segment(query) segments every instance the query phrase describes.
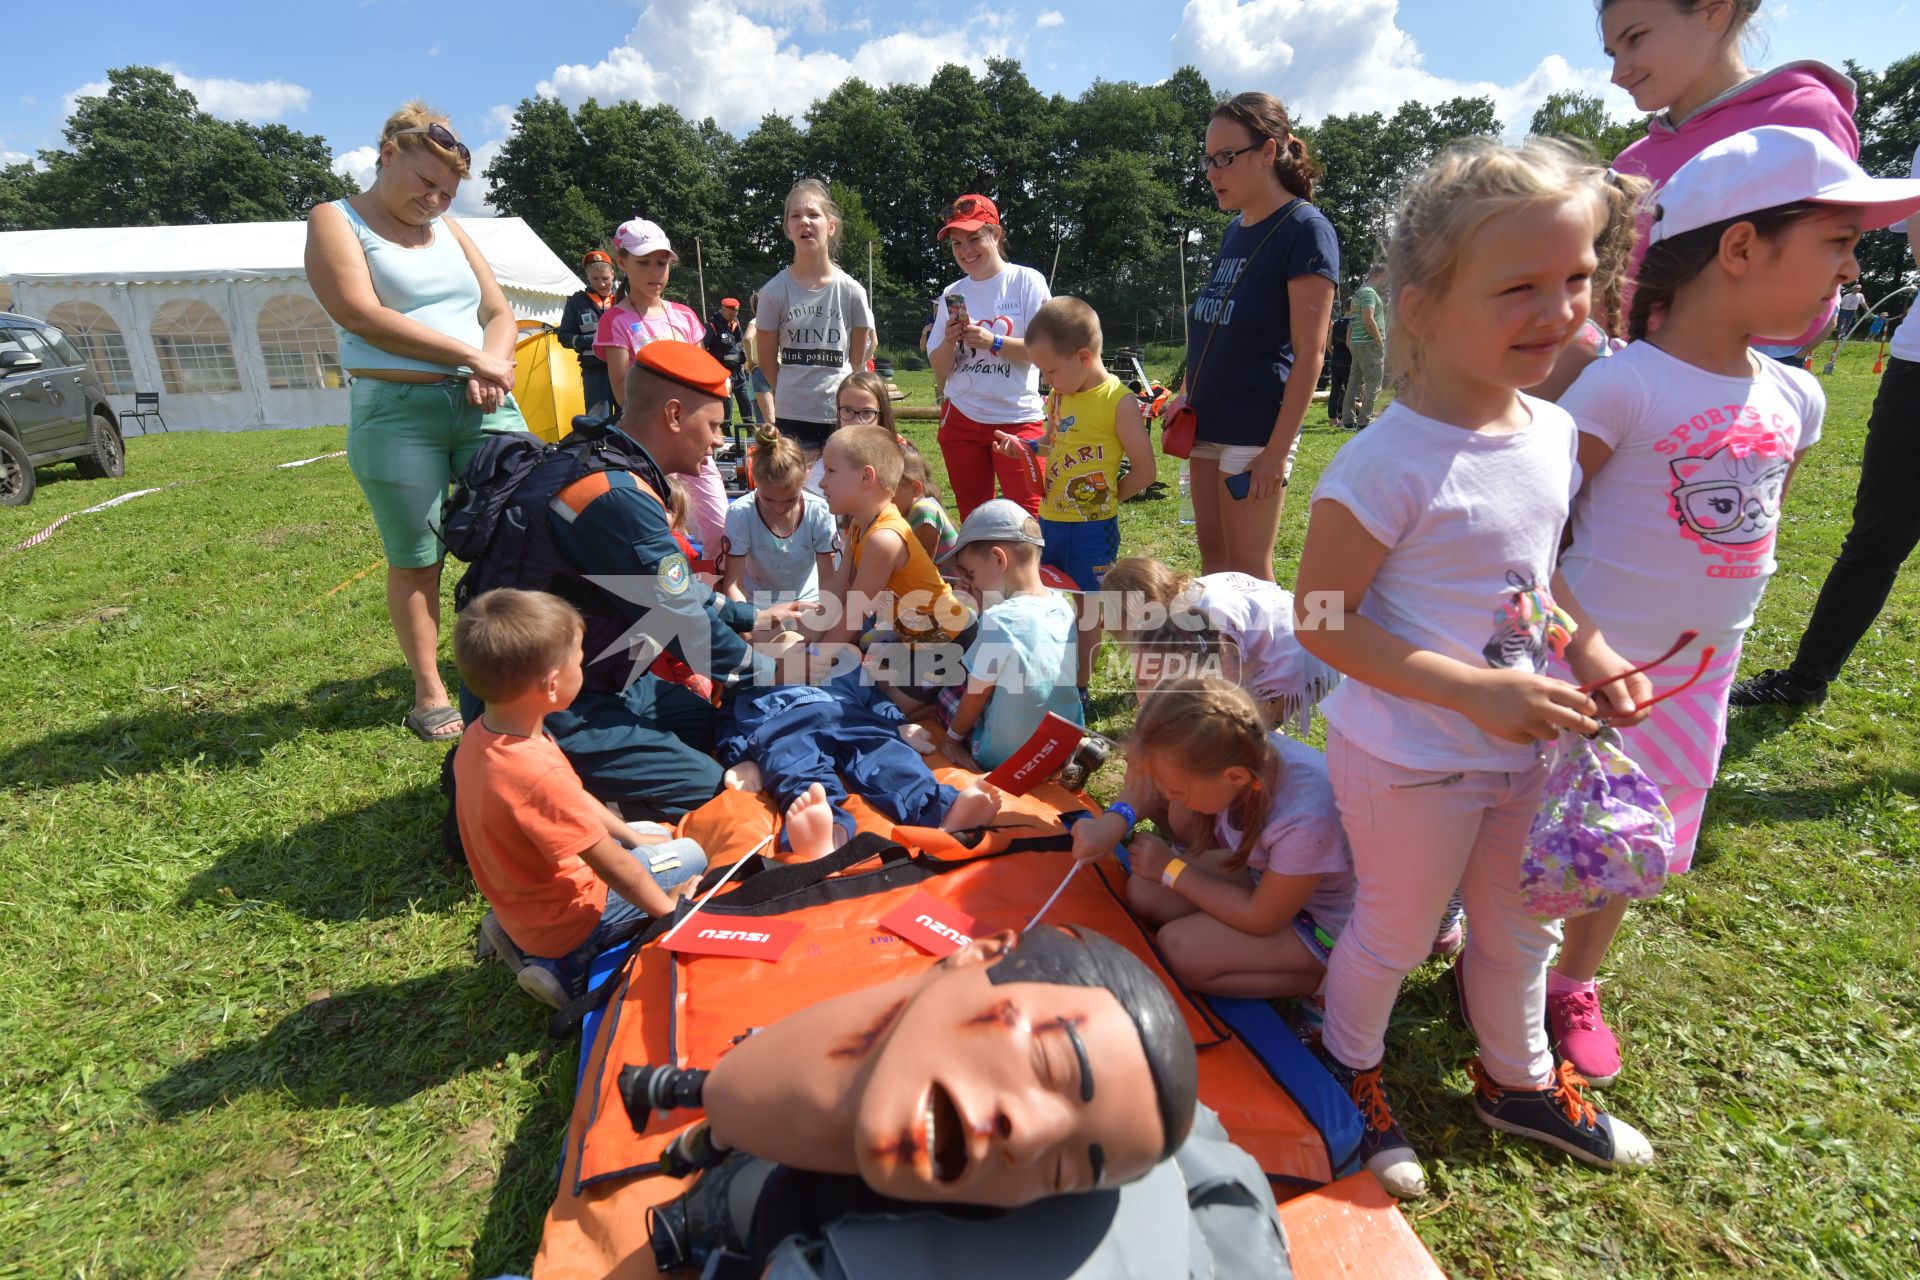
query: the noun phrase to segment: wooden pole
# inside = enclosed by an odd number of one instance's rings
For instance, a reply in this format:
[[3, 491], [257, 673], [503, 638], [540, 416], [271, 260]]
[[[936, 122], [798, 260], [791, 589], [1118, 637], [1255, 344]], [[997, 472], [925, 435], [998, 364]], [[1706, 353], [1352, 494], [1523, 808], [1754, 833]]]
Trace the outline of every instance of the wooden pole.
[[1189, 323], [1189, 307], [1185, 274], [1185, 248], [1187, 241], [1187, 231], [1180, 227], [1178, 238], [1179, 262], [1179, 276], [1181, 311], [1183, 331], [1183, 344], [1190, 344]]
[[1053, 290], [1055, 278], [1057, 274], [1062, 242], [1057, 241], [1053, 264], [1048, 276], [1048, 287], [1050, 294]]
[[700, 314], [703, 325], [709, 313], [705, 289], [703, 255], [701, 241], [696, 236], [696, 260], [699, 282], [700, 304]]

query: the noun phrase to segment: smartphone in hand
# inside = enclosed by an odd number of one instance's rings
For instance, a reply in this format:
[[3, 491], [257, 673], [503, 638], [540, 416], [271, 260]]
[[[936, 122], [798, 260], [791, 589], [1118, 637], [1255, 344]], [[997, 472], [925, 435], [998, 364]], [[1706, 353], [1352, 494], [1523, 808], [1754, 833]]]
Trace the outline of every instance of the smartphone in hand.
[[1238, 500], [1245, 500], [1250, 495], [1251, 476], [1250, 472], [1241, 472], [1226, 479], [1225, 486], [1230, 496]]
[[968, 326], [970, 322], [965, 298], [958, 294], [948, 294], [944, 299], [948, 314], [948, 333], [955, 334]]

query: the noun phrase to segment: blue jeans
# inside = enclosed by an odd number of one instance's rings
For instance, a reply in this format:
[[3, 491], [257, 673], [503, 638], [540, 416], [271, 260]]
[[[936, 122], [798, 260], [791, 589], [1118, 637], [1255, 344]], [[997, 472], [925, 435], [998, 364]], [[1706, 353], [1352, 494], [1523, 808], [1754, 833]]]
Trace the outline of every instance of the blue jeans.
[[[647, 918], [648, 913], [609, 889], [599, 923], [583, 944], [567, 956], [552, 958], [525, 955], [526, 963], [541, 965], [555, 973], [569, 989], [579, 993], [592, 960], [624, 934], [631, 934], [633, 923]], [[642, 846], [628, 851], [647, 868], [657, 885], [665, 891], [701, 875], [707, 867], [707, 858], [691, 840], [675, 839], [662, 844]]]

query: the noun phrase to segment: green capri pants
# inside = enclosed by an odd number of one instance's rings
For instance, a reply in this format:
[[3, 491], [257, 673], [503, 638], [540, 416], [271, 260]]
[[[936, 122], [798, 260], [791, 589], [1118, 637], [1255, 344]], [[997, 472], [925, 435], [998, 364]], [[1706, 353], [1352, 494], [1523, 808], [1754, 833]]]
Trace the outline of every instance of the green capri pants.
[[465, 379], [449, 379], [432, 383], [403, 383], [363, 377], [352, 382], [347, 463], [371, 506], [388, 562], [396, 568], [424, 568], [438, 563], [445, 553], [437, 533], [442, 502], [451, 481], [460, 475], [488, 433], [522, 431], [528, 429], [511, 395], [492, 415], [467, 402]]

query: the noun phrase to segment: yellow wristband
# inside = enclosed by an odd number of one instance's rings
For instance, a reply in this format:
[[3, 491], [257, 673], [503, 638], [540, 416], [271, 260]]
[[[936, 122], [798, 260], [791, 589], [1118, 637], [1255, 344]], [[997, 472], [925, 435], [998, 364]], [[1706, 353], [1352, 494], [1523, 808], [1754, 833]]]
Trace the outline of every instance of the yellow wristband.
[[1161, 879], [1163, 886], [1169, 889], [1174, 889], [1177, 880], [1187, 867], [1186, 861], [1178, 857], [1172, 857], [1163, 868]]

